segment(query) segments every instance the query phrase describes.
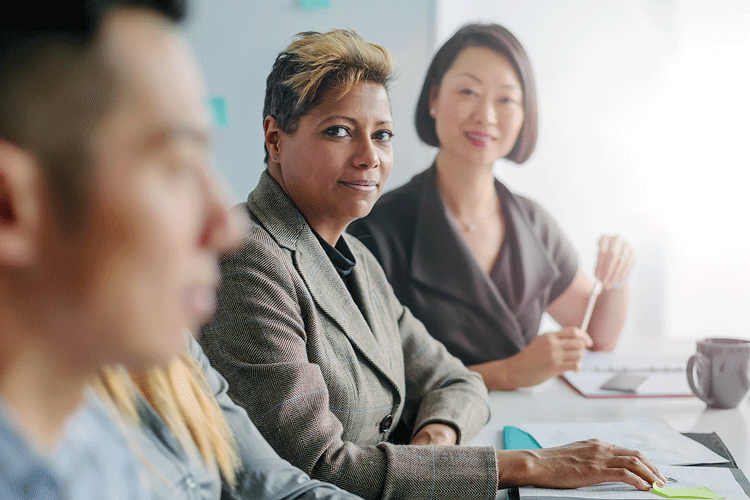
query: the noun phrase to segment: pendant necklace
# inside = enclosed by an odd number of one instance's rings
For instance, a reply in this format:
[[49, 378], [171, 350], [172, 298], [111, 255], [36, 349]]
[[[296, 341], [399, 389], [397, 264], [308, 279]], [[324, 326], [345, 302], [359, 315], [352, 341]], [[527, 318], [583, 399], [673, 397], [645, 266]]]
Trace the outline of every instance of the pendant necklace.
[[473, 222], [467, 222], [457, 216], [454, 217], [459, 221], [462, 228], [466, 233], [472, 233], [477, 229], [477, 225], [482, 216], [486, 213], [487, 209], [490, 205], [490, 201], [496, 200], [494, 188], [488, 201], [484, 203], [480, 209], [476, 212], [473, 218]]

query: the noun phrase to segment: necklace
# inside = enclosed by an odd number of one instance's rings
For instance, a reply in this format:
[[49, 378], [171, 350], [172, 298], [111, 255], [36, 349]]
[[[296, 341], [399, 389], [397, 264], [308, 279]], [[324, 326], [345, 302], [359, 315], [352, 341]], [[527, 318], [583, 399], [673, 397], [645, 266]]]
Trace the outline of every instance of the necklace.
[[489, 203], [497, 200], [494, 190], [488, 200], [483, 203], [473, 216], [471, 222], [468, 222], [454, 214], [454, 218], [458, 221], [462, 230], [466, 233], [473, 233], [477, 228], [478, 222], [482, 220], [484, 215], [486, 214], [490, 205], [495, 206], [495, 203]]

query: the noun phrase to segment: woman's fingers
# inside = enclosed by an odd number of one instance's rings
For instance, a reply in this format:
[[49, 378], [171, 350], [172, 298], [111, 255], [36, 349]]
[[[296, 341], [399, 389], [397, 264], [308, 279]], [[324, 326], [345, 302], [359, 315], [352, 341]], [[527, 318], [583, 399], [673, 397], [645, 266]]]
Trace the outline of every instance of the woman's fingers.
[[[576, 327], [565, 327], [559, 331], [552, 333], [555, 335], [567, 346], [578, 346], [579, 342], [583, 342], [584, 347], [589, 347], [593, 345], [593, 341], [588, 333]], [[577, 342], [571, 344], [570, 340], [573, 340]], [[568, 343], [564, 343], [567, 339]], [[574, 347], [567, 347], [570, 348]]]
[[628, 471], [620, 481], [632, 485], [644, 490], [648, 490], [655, 481], [661, 485], [666, 482], [666, 478], [639, 452], [619, 447], [613, 447], [616, 456], [611, 460], [610, 468], [617, 470]]
[[623, 239], [618, 236], [605, 236], [600, 237], [599, 244], [599, 253], [595, 271], [595, 275], [599, 281], [601, 281], [605, 289], [610, 289], [612, 286], [622, 282], [626, 279], [631, 269], [635, 262], [635, 251], [631, 245]]
[[611, 284], [615, 284], [620, 283], [626, 280], [630, 272], [636, 261], [636, 257], [634, 249], [628, 245], [623, 249], [616, 268], [613, 275]]
[[611, 280], [618, 263], [618, 259], [621, 257], [622, 241], [618, 236], [603, 236], [600, 242], [599, 262], [602, 262], [602, 273], [596, 277], [606, 286], [612, 283]]
[[600, 471], [605, 475], [605, 479], [599, 482], [615, 480], [630, 484], [640, 489], [649, 489], [654, 482], [663, 484], [666, 480], [650, 462], [638, 451], [607, 444], [595, 438], [581, 443], [592, 447], [594, 461], [599, 460], [603, 467]]

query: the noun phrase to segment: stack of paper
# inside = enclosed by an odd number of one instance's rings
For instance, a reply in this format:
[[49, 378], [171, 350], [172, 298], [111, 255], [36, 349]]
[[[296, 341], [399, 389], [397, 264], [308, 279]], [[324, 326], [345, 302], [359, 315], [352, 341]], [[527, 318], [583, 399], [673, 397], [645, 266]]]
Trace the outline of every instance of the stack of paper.
[[671, 465], [712, 464], [727, 463], [727, 460], [704, 446], [676, 431], [660, 418], [645, 418], [620, 422], [594, 423], [524, 424], [516, 426], [531, 436], [544, 448], [560, 446], [573, 442], [596, 438], [611, 444], [640, 451], [650, 462]]
[[[677, 432], [659, 418], [645, 418], [625, 422], [587, 423], [523, 424], [514, 427], [506, 427], [505, 435], [506, 449], [546, 448], [560, 446], [573, 442], [596, 438], [609, 443], [631, 449], [637, 449], [659, 469], [662, 474], [676, 480], [667, 484], [665, 492], [699, 488], [709, 489], [701, 497], [699, 491], [690, 491], [692, 498], [712, 498], [749, 499], [737, 481], [732, 469], [717, 467], [697, 467], [688, 465], [701, 464], [725, 464], [729, 461], [693, 440]], [[550, 489], [530, 487], [518, 488], [520, 498], [540, 500], [553, 499], [657, 499], [661, 497], [654, 492], [643, 492], [623, 483], [614, 482], [576, 489]], [[746, 483], [741, 471], [734, 469], [738, 476]]]

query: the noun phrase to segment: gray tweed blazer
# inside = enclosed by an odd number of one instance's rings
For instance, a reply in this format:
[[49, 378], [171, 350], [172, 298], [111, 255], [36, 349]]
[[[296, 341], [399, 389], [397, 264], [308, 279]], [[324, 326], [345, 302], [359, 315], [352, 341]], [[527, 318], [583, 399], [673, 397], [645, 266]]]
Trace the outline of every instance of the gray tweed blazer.
[[454, 426], [461, 442], [471, 439], [488, 420], [487, 393], [481, 377], [465, 368], [398, 302], [377, 261], [359, 241], [344, 234], [357, 262], [353, 271], [359, 308], [300, 212], [266, 171], [244, 205], [239, 206], [249, 215], [245, 247], [222, 260], [223, 276], [217, 317], [203, 329], [200, 341], [213, 365], [229, 382], [231, 396], [246, 409], [255, 424], [280, 455], [315, 478], [328, 481], [365, 498], [421, 499], [496, 498], [497, 462], [493, 447], [395, 445], [387, 442], [397, 422], [406, 422], [412, 435], [428, 423], [439, 422]]

